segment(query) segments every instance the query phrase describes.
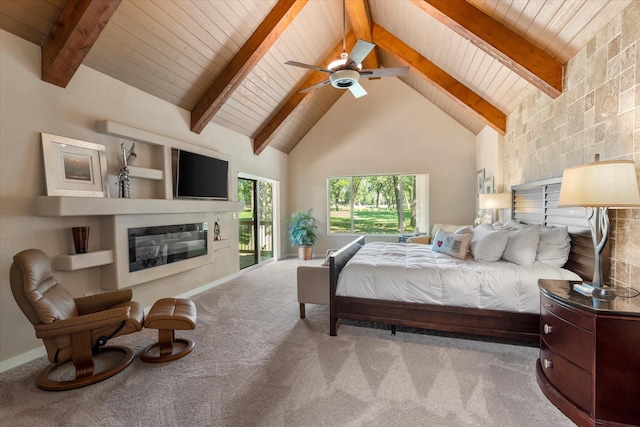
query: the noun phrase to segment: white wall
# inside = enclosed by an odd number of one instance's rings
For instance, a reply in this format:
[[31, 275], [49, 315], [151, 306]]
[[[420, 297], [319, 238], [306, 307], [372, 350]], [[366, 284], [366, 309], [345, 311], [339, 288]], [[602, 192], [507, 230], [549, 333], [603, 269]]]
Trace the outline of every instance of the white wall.
[[[35, 338], [33, 328], [14, 302], [9, 285], [9, 271], [13, 255], [21, 250], [34, 247], [42, 250], [51, 257], [67, 253], [71, 226], [90, 225], [91, 229], [89, 250], [100, 248], [100, 218], [81, 217], [49, 218], [35, 216], [35, 197], [46, 193], [40, 138], [40, 131], [102, 144], [107, 147], [109, 165], [118, 165], [120, 139], [96, 133], [94, 127], [97, 120], [110, 120], [229, 155], [232, 177], [242, 172], [280, 181], [283, 197], [282, 204], [286, 206], [287, 182], [287, 154], [268, 148], [259, 156], [253, 155], [250, 139], [212, 123], [199, 135], [189, 131], [189, 113], [82, 65], [66, 89], [40, 81], [40, 48], [0, 29], [0, 315], [0, 363], [29, 351], [42, 348], [41, 341]], [[134, 287], [134, 298], [149, 307], [157, 298], [180, 294], [227, 276], [238, 271], [237, 226], [230, 213], [223, 221], [227, 226], [223, 231], [224, 238], [235, 239], [231, 248], [215, 252], [220, 262]], [[55, 276], [75, 296], [100, 290], [100, 268], [71, 272], [55, 272]], [[236, 199], [236, 182], [232, 179], [231, 196]], [[145, 149], [138, 149], [138, 157], [144, 157]]]
[[485, 177], [493, 176], [494, 180], [495, 192], [501, 192], [505, 191], [503, 183], [503, 165], [504, 137], [487, 125], [478, 134], [476, 138], [476, 147], [477, 153], [476, 166], [476, 170], [485, 169]]
[[[475, 135], [397, 78], [386, 78], [362, 83], [369, 94], [357, 100], [347, 91], [289, 154], [289, 210], [312, 208], [320, 224], [320, 235], [315, 254], [324, 253], [325, 249], [339, 247], [352, 238], [327, 236], [327, 195], [326, 180], [328, 176], [397, 173], [429, 173], [430, 189], [430, 222], [473, 223], [475, 216], [475, 168], [476, 162]], [[329, 86], [320, 90], [336, 90]]]

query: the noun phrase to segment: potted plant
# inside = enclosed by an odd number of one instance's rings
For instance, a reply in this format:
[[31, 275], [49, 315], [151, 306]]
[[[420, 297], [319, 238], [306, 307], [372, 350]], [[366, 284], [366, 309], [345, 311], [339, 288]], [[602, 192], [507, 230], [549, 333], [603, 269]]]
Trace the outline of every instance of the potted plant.
[[317, 244], [318, 230], [315, 219], [311, 214], [311, 209], [307, 212], [297, 210], [290, 216], [288, 231], [291, 245], [298, 248], [298, 258], [302, 260], [309, 260], [312, 256], [313, 245]]

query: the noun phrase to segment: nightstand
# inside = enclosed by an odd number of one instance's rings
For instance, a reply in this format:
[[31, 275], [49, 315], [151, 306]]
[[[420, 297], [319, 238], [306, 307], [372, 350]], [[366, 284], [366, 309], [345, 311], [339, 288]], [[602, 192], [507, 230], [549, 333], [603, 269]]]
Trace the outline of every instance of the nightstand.
[[550, 401], [579, 426], [612, 425], [640, 425], [640, 298], [617, 298], [612, 301], [604, 301], [585, 296], [573, 290], [573, 281], [540, 279], [539, 284], [541, 295], [540, 324], [540, 358], [537, 363], [537, 381], [542, 391]]

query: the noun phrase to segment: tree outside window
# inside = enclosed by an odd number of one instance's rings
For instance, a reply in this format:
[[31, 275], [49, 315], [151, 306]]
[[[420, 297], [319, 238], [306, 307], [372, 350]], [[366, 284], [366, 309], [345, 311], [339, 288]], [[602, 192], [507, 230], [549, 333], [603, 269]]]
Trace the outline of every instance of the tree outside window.
[[418, 210], [416, 183], [416, 177], [421, 175], [371, 175], [369, 176], [333, 177], [328, 179], [329, 233], [380, 234], [412, 233], [416, 229]]

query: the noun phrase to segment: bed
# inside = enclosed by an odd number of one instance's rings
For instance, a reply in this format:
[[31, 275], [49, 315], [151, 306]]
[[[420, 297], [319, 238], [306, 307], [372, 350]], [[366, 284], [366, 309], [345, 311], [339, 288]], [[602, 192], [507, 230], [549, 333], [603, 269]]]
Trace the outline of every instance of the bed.
[[[330, 255], [330, 336], [336, 336], [339, 318], [399, 326], [423, 328], [433, 330], [536, 342], [539, 340], [539, 295], [536, 288], [534, 297], [530, 293], [521, 301], [492, 303], [491, 298], [479, 298], [480, 293], [468, 290], [477, 285], [474, 280], [459, 279], [460, 295], [455, 296], [451, 280], [442, 275], [442, 284], [432, 284], [438, 290], [426, 298], [417, 299], [415, 289], [403, 290], [392, 284], [382, 295], [372, 296], [367, 289], [358, 291], [350, 284], [349, 275], [354, 273], [344, 269], [349, 264], [354, 265], [361, 256], [352, 263], [348, 263], [357, 253], [366, 248], [365, 258], [378, 260], [372, 264], [386, 264], [384, 253], [402, 252], [411, 253], [429, 251], [419, 245], [366, 243], [363, 235]], [[594, 255], [589, 226], [582, 209], [557, 209], [560, 180], [554, 179], [512, 187], [513, 202], [512, 219], [521, 224], [539, 224], [543, 226], [567, 226], [571, 242], [569, 258], [563, 268], [586, 280], [592, 280], [594, 261]], [[405, 273], [394, 270], [378, 270], [376, 266], [360, 264], [360, 273], [368, 269], [380, 278], [386, 278], [392, 283], [392, 276], [400, 275], [399, 282], [412, 283], [415, 270], [404, 267]], [[608, 254], [603, 254], [605, 278], [608, 271]], [[447, 265], [448, 261], [438, 254], [437, 259]], [[338, 283], [343, 281], [339, 291]]]

